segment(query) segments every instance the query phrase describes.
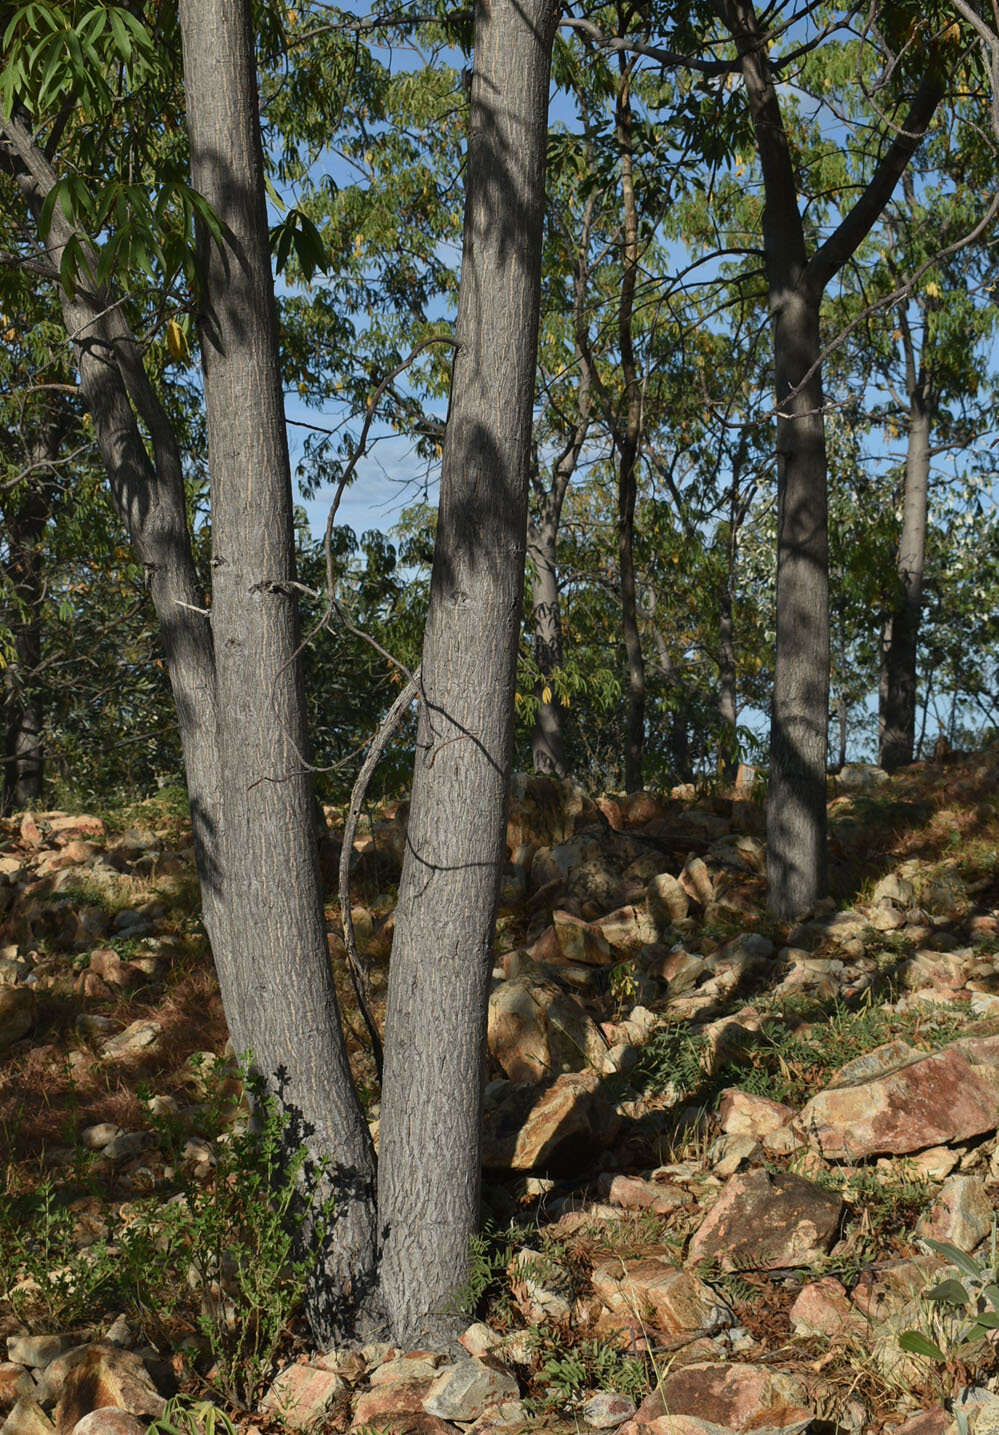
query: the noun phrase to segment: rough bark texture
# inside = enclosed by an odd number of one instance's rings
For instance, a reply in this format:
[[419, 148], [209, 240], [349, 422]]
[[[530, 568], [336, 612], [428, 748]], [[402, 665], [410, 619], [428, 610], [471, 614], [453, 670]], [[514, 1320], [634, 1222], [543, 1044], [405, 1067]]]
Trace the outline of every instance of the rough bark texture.
[[8, 813], [37, 804], [42, 794], [44, 760], [42, 734], [44, 714], [39, 684], [42, 653], [42, 602], [44, 579], [41, 543], [49, 511], [47, 466], [57, 458], [59, 437], [57, 424], [43, 421], [29, 444], [28, 461], [30, 471], [27, 479], [4, 497], [3, 510], [7, 550], [4, 573], [13, 651], [4, 671], [4, 719], [3, 812]]
[[248, 1051], [290, 1120], [289, 1139], [330, 1164], [321, 1189], [334, 1192], [337, 1203], [332, 1238], [319, 1253], [308, 1297], [309, 1318], [316, 1338], [325, 1342], [350, 1332], [354, 1307], [374, 1300], [374, 1154], [347, 1063], [327, 947], [312, 821], [311, 777], [303, 759], [307, 747], [300, 665], [294, 657], [299, 640], [293, 566], [292, 498], [278, 358], [278, 338], [270, 262], [250, 5], [239, 0], [183, 0], [180, 7], [193, 181], [226, 226], [227, 242], [202, 246], [203, 309], [199, 319], [211, 473], [213, 558], [212, 617], [218, 698], [221, 863], [217, 878], [227, 937], [216, 946], [216, 960], [227, 1019], [237, 1051]]
[[913, 761], [917, 703], [916, 678], [918, 635], [921, 617], [930, 465], [930, 414], [922, 388], [917, 387], [910, 397], [910, 403], [902, 526], [897, 559], [898, 601], [886, 624], [882, 650], [879, 716], [879, 763], [890, 772]]
[[615, 435], [618, 457], [618, 497], [617, 536], [623, 636], [628, 676], [627, 710], [624, 759], [624, 785], [629, 792], [642, 788], [645, 727], [645, 672], [637, 612], [634, 555], [634, 524], [637, 489], [637, 465], [642, 423], [642, 394], [634, 350], [633, 319], [639, 255], [638, 217], [635, 192], [633, 117], [630, 99], [630, 63], [622, 57], [615, 116], [616, 136], [621, 179], [623, 228], [621, 293], [618, 311], [618, 337], [626, 400], [625, 422]]
[[460, 1320], [458, 1300], [479, 1215], [480, 1131], [484, 1044], [497, 886], [503, 858], [516, 658], [521, 607], [537, 331], [548, 82], [556, 10], [553, 0], [495, 0], [477, 7], [467, 168], [465, 225], [454, 372], [441, 485], [441, 500], [423, 656], [423, 699], [407, 839], [390, 971], [380, 1147], [379, 1228], [383, 1239], [382, 1282], [394, 1338], [407, 1344], [452, 1334]]

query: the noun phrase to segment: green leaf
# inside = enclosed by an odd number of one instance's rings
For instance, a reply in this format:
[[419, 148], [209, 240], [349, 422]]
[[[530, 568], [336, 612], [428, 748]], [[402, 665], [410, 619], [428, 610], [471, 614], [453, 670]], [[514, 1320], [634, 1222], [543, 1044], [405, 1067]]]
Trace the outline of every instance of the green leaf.
[[903, 1333], [899, 1336], [899, 1345], [902, 1350], [943, 1362], [946, 1358], [944, 1354], [936, 1344], [921, 1332], [911, 1330]]
[[943, 1281], [926, 1292], [926, 1299], [956, 1306], [962, 1306], [966, 1305], [970, 1297], [964, 1286], [954, 1278]]
[[983, 1269], [980, 1263], [971, 1256], [951, 1243], [937, 1241], [926, 1237], [924, 1244], [969, 1276], [980, 1279], [983, 1273]]

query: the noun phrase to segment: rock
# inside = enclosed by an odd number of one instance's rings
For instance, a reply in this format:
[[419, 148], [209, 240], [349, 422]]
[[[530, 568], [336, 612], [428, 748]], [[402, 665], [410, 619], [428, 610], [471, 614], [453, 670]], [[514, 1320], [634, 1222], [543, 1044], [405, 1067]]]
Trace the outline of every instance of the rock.
[[13, 1362], [0, 1362], [0, 1410], [9, 1410], [22, 1396], [35, 1396], [35, 1381], [23, 1365]]
[[862, 1338], [869, 1325], [852, 1304], [845, 1289], [835, 1277], [824, 1277], [808, 1283], [801, 1289], [788, 1314], [795, 1334], [804, 1337], [820, 1335], [835, 1339]]
[[[380, 1435], [458, 1435], [457, 1427], [436, 1417], [420, 1411], [408, 1411], [394, 1414], [390, 1413], [367, 1421], [363, 1427], [365, 1431], [374, 1430]], [[356, 1420], [350, 1429], [359, 1429]], [[475, 1427], [468, 1426], [469, 1431]]]
[[880, 786], [889, 780], [887, 772], [875, 765], [862, 763], [851, 763], [842, 765], [836, 777], [836, 791], [847, 792], [868, 792]]
[[572, 1071], [591, 1066], [599, 1070], [607, 1053], [607, 1044], [597, 1026], [577, 999], [549, 983], [541, 983], [526, 976], [502, 984], [492, 993], [489, 1004], [488, 1031], [489, 1051], [513, 1082], [536, 1082], [567, 1070]]
[[501, 1338], [488, 1326], [482, 1322], [473, 1322], [458, 1339], [460, 1343], [471, 1356], [481, 1356], [498, 1344]]
[[572, 1305], [572, 1282], [568, 1271], [554, 1259], [534, 1250], [524, 1248], [515, 1255], [508, 1270], [513, 1296], [524, 1319], [538, 1325], [546, 1320], [565, 1321], [569, 1318]]
[[504, 1368], [494, 1368], [477, 1359], [470, 1358], [462, 1360], [442, 1371], [430, 1388], [422, 1403], [423, 1410], [444, 1420], [473, 1421], [489, 1406], [516, 1399], [520, 1391], [515, 1377]]
[[433, 1380], [436, 1376], [438, 1366], [441, 1362], [441, 1358], [434, 1354], [399, 1355], [386, 1361], [371, 1371], [370, 1382], [372, 1387], [404, 1381]]
[[[802, 1381], [790, 1374], [764, 1366], [735, 1362], [725, 1363], [693, 1363], [666, 1375], [655, 1391], [655, 1401], [661, 1403], [663, 1416], [687, 1415], [738, 1431], [782, 1431], [785, 1435], [804, 1430], [816, 1416], [806, 1408], [807, 1392]], [[666, 1425], [664, 1421], [658, 1426], [665, 1435]]]
[[356, 1402], [352, 1424], [352, 1428], [371, 1426], [381, 1429], [401, 1428], [386, 1423], [388, 1418], [403, 1415], [422, 1415], [422, 1401], [434, 1383], [430, 1379], [410, 1382], [397, 1382], [375, 1387], [363, 1393]]
[[648, 1210], [656, 1214], [664, 1215], [685, 1204], [688, 1197], [676, 1186], [647, 1180], [641, 1177], [609, 1173], [603, 1173], [596, 1184], [599, 1194], [611, 1204], [630, 1210]]
[[922, 1411], [894, 1429], [893, 1435], [950, 1435], [957, 1432], [957, 1425], [951, 1413], [939, 1406], [929, 1410]]
[[595, 1266], [591, 1278], [594, 1292], [611, 1314], [624, 1316], [629, 1324], [641, 1327], [650, 1319], [664, 1335], [670, 1336], [690, 1332], [712, 1332], [730, 1321], [731, 1311], [719, 1295], [691, 1272], [676, 1267], [666, 1257], [650, 1256], [635, 1260], [612, 1259]]
[[630, 905], [618, 908], [597, 920], [594, 924], [612, 947], [620, 952], [633, 953], [656, 942], [658, 938], [658, 933], [654, 922], [642, 908]]
[[135, 1353], [102, 1343], [92, 1343], [86, 1350], [84, 1358], [66, 1373], [55, 1414], [55, 1423], [60, 1435], [68, 1435], [83, 1416], [103, 1407], [116, 1406], [134, 1415], [144, 1415], [158, 1418], [163, 1412], [165, 1401], [156, 1388], [141, 1358]]
[[703, 859], [699, 857], [692, 857], [687, 860], [678, 879], [680, 884], [690, 897], [705, 907], [715, 900], [715, 887], [713, 879]]
[[310, 1365], [296, 1363], [286, 1367], [275, 1379], [261, 1401], [260, 1410], [275, 1414], [288, 1429], [300, 1431], [308, 1430], [321, 1420], [336, 1400], [347, 1388], [345, 1381], [336, 1373]]
[[563, 961], [582, 963], [586, 965], [610, 965], [614, 959], [609, 943], [599, 928], [566, 911], [557, 910], [552, 913], [552, 926], [558, 951]]
[[16, 1401], [0, 1428], [0, 1435], [54, 1435], [55, 1427], [36, 1400], [30, 1396], [23, 1396]]
[[43, 1370], [56, 1358], [80, 1343], [76, 1336], [64, 1334], [33, 1335], [12, 1336], [7, 1338], [7, 1350], [8, 1360], [37, 1370]]
[[87, 1149], [95, 1151], [101, 1150], [117, 1137], [123, 1134], [122, 1128], [114, 1123], [102, 1122], [84, 1128], [81, 1133], [81, 1141]]
[[140, 1019], [129, 1024], [125, 1029], [102, 1045], [102, 1054], [109, 1058], [121, 1058], [155, 1050], [158, 1045], [161, 1032], [160, 1023], [154, 1020]]
[[27, 1034], [30, 1030], [35, 1019], [36, 999], [33, 991], [27, 986], [5, 986], [0, 986], [0, 1052], [4, 1051]]
[[905, 910], [914, 904], [916, 895], [914, 883], [907, 878], [894, 873], [889, 873], [876, 884], [871, 897], [872, 904], [877, 905], [890, 904]]
[[652, 878], [646, 889], [646, 902], [649, 913], [658, 928], [664, 929], [682, 921], [686, 918], [689, 908], [689, 896], [682, 884], [670, 874], [663, 872]]
[[601, 1430], [616, 1428], [635, 1414], [636, 1408], [632, 1400], [615, 1392], [601, 1392], [591, 1397], [582, 1404], [581, 1413], [584, 1421], [593, 1428]]
[[722, 1131], [729, 1135], [742, 1135], [749, 1136], [758, 1141], [789, 1123], [796, 1114], [793, 1108], [761, 1096], [741, 1091], [737, 1088], [727, 1088], [721, 1093], [718, 1110], [718, 1118]]
[[595, 1072], [562, 1075], [547, 1089], [528, 1084], [497, 1081], [486, 1087], [483, 1135], [483, 1161], [488, 1170], [544, 1170], [559, 1174], [579, 1171], [591, 1165], [602, 1144], [611, 1142], [618, 1124], [614, 1114], [598, 1092], [599, 1079]]
[[946, 1179], [932, 1206], [921, 1218], [916, 1228], [917, 1236], [951, 1243], [964, 1251], [971, 1251], [992, 1231], [993, 1209], [983, 1180], [975, 1174], [957, 1174]]
[[736, 1435], [727, 1428], [692, 1415], [680, 1414], [670, 1414], [639, 1422], [637, 1419], [619, 1427], [618, 1435]]
[[794, 1124], [808, 1142], [817, 1147], [827, 1159], [855, 1161], [871, 1155], [904, 1155], [932, 1146], [966, 1140], [996, 1129], [999, 1112], [995, 1085], [960, 1052], [949, 1046], [940, 1052], [918, 1058], [870, 1080], [826, 1088], [807, 1103]]
[[690, 1242], [687, 1265], [717, 1258], [722, 1270], [731, 1271], [746, 1267], [773, 1269], [811, 1264], [827, 1252], [835, 1238], [842, 1206], [840, 1197], [791, 1172], [770, 1173], [759, 1169], [732, 1176]]
[[102, 1407], [82, 1417], [73, 1428], [72, 1435], [145, 1435], [146, 1425], [133, 1415], [122, 1409], [115, 1407]]

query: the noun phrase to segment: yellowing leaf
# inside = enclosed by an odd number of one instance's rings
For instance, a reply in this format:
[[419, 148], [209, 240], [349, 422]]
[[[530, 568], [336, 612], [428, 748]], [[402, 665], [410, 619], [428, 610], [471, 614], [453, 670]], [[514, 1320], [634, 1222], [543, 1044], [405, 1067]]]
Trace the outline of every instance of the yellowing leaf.
[[170, 356], [175, 362], [181, 362], [189, 358], [189, 348], [187, 338], [180, 324], [176, 320], [172, 319], [168, 321], [166, 332], [167, 345]]
[[941, 297], [941, 290], [939, 284], [935, 281], [930, 281], [925, 287], [925, 292], [927, 296], [937, 300]]
[[541, 695], [541, 700], [543, 704], [547, 704], [551, 703], [553, 694], [550, 686], [546, 684], [543, 689]]

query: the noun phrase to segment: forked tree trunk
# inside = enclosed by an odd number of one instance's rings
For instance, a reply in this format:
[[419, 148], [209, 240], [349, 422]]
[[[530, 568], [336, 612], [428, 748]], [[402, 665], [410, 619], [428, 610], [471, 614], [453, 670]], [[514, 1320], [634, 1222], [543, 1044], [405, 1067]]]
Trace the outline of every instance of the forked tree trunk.
[[715, 9], [735, 40], [762, 169], [766, 200], [763, 219], [764, 252], [774, 341], [778, 478], [777, 634], [767, 809], [768, 904], [773, 914], [786, 919], [808, 908], [824, 893], [826, 878], [826, 782], [829, 688], [827, 480], [820, 356], [820, 303], [829, 280], [849, 260], [881, 214], [942, 97], [940, 56], [930, 53], [925, 78], [858, 200], [809, 260], [798, 201], [795, 166], [784, 127], [776, 80], [767, 57], [767, 43], [750, 0], [714, 0]]
[[406, 1343], [440, 1340], [457, 1329], [471, 1237], [478, 1227], [484, 1045], [497, 890], [504, 849], [506, 804], [513, 731], [513, 697], [522, 597], [538, 317], [549, 71], [556, 12], [555, 0], [495, 0], [477, 6], [456, 353], [441, 483], [440, 507], [423, 656], [423, 691], [409, 823], [390, 968], [380, 1135], [379, 1202], [383, 1287], [394, 1339]]
[[886, 771], [893, 771], [913, 761], [916, 720], [916, 681], [918, 636], [921, 617], [925, 555], [930, 459], [931, 416], [921, 388], [910, 396], [902, 527], [897, 558], [898, 600], [886, 623], [881, 658], [879, 729], [879, 763]]
[[211, 477], [213, 558], [212, 626], [216, 664], [219, 779], [219, 914], [215, 956], [229, 1029], [237, 1051], [247, 1051], [289, 1120], [288, 1139], [329, 1164], [318, 1189], [337, 1200], [331, 1235], [316, 1261], [308, 1296], [309, 1323], [320, 1342], [340, 1338], [351, 1332], [355, 1308], [373, 1304], [375, 1291], [374, 1160], [369, 1134], [351, 1079], [329, 960], [312, 821], [312, 791], [300, 663], [294, 564], [292, 501], [268, 235], [253, 33], [249, 0], [180, 0], [192, 180], [225, 226], [226, 241], [202, 245], [203, 305], [199, 320]]

